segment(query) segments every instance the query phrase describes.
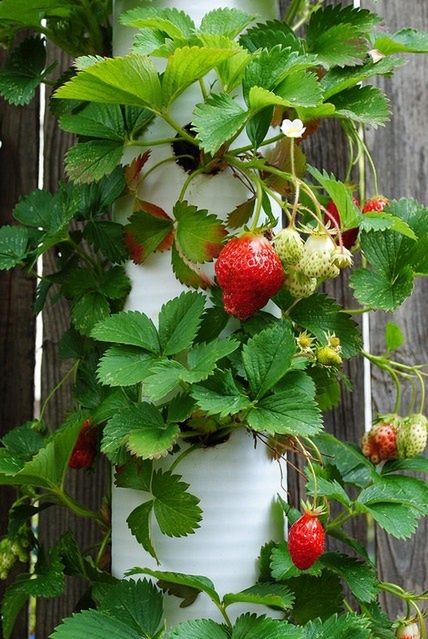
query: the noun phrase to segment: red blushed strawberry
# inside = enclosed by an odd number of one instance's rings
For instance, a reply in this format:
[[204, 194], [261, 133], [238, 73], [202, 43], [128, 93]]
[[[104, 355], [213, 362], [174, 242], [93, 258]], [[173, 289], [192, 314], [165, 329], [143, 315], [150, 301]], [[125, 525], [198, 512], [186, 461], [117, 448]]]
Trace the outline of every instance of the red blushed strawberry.
[[382, 195], [378, 195], [366, 201], [363, 207], [362, 211], [363, 213], [376, 212], [382, 212], [386, 208], [389, 203], [389, 199]]
[[244, 321], [250, 317], [267, 303], [270, 298], [278, 292], [284, 281], [284, 272], [281, 261], [268, 240], [262, 235], [249, 232], [240, 237], [230, 240], [221, 251], [215, 266], [215, 271], [219, 285], [223, 292], [223, 301], [226, 312]]
[[398, 455], [398, 437], [400, 428], [401, 420], [397, 415], [387, 415], [378, 422], [374, 424], [370, 431], [364, 435], [361, 446], [363, 454], [372, 461], [372, 463], [377, 464], [382, 461], [397, 459]]
[[289, 531], [288, 546], [291, 558], [295, 566], [301, 570], [305, 570], [311, 567], [323, 553], [325, 548], [325, 532], [316, 512], [308, 510], [301, 518], [292, 525]]
[[419, 626], [416, 622], [406, 622], [400, 626], [396, 633], [397, 639], [420, 639], [421, 636]]
[[93, 464], [98, 451], [98, 445], [97, 428], [92, 423], [92, 419], [88, 419], [83, 422], [79, 435], [68, 463], [68, 467], [75, 469], [87, 469], [91, 468]]
[[[354, 246], [357, 240], [359, 232], [359, 228], [354, 228], [343, 232], [342, 235], [342, 241], [345, 248], [350, 249]], [[341, 226], [341, 221], [339, 212], [334, 202], [330, 201], [326, 207], [327, 210], [333, 218], [338, 225]], [[333, 226], [332, 221], [327, 214], [324, 218], [325, 223], [330, 222], [331, 226]], [[354, 204], [359, 207], [359, 201], [354, 197], [353, 198]]]

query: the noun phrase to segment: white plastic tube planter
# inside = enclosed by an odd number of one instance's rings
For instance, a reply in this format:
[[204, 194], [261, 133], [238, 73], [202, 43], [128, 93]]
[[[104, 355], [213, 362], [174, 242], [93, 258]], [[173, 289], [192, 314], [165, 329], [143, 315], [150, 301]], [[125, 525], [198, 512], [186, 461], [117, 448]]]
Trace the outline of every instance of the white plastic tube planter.
[[[209, 576], [221, 594], [236, 592], [253, 584], [256, 577], [256, 559], [262, 544], [271, 539], [279, 539], [282, 533], [280, 522], [275, 520], [273, 505], [275, 497], [282, 487], [278, 465], [269, 459], [266, 449], [259, 444], [256, 448], [250, 434], [243, 431], [234, 434], [227, 443], [208, 449], [194, 451], [180, 463], [176, 470], [191, 487], [191, 492], [200, 498], [204, 521], [194, 535], [180, 539], [165, 537], [153, 529], [153, 539], [161, 563], [159, 567], [131, 535], [126, 520], [131, 511], [148, 498], [142, 492], [113, 488], [113, 514], [112, 559], [113, 573], [118, 576], [134, 566]], [[150, 257], [142, 268], [129, 263], [128, 272], [132, 281], [132, 290], [128, 302], [128, 309], [144, 311], [156, 322], [161, 305], [184, 290], [171, 271], [169, 253], [159, 253]], [[204, 208], [222, 218], [236, 206], [248, 198], [248, 190], [230, 172], [225, 171], [215, 176], [200, 175], [192, 182], [185, 198], [192, 204]], [[197, 24], [205, 13], [220, 6], [240, 9], [264, 19], [274, 19], [278, 13], [275, 0], [157, 0], [156, 7], [174, 7], [188, 12]], [[169, 163], [149, 176], [138, 195], [171, 213], [186, 176], [184, 170], [175, 163]], [[179, 600], [173, 597], [167, 599], [166, 612], [168, 626], [189, 618], [209, 617], [219, 620], [219, 615], [206, 597], [201, 595], [191, 607], [179, 609]], [[194, 104], [200, 100], [199, 88], [191, 88], [174, 106], [174, 118], [183, 126], [190, 122]], [[114, 49], [117, 56], [129, 51], [132, 33], [116, 25]], [[170, 137], [175, 134], [165, 123], [155, 123], [144, 138]], [[153, 148], [150, 163], [156, 163], [171, 154], [171, 149], [163, 146]], [[116, 16], [140, 3], [117, 0]], [[116, 216], [125, 219], [131, 212], [125, 201]], [[162, 462], [163, 466], [171, 465], [171, 459]]]

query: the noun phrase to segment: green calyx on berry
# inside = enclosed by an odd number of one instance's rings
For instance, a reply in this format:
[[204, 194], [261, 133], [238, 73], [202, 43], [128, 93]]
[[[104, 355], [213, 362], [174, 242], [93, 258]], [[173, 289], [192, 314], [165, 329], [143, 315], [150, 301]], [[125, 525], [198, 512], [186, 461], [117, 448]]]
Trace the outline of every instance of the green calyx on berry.
[[405, 418], [400, 426], [397, 438], [398, 455], [400, 459], [412, 458], [422, 454], [427, 446], [427, 440], [428, 436], [427, 432], [428, 426], [428, 422], [425, 416], [421, 414], [414, 414]]
[[246, 320], [259, 310], [264, 307], [271, 297], [277, 293], [283, 284], [285, 276], [281, 261], [268, 239], [260, 233], [254, 232], [247, 232], [241, 236], [229, 240], [220, 253], [215, 266], [215, 271], [218, 283], [222, 290], [224, 307], [227, 313], [236, 317], [242, 321]]
[[297, 265], [304, 254], [304, 242], [297, 230], [290, 226], [281, 231], [274, 239], [273, 243], [276, 252], [282, 261], [284, 268]]

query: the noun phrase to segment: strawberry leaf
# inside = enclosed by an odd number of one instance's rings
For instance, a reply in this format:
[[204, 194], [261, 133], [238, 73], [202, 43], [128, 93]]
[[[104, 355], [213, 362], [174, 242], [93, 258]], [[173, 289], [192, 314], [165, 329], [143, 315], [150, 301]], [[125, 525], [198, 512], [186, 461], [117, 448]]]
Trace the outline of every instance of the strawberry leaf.
[[76, 639], [80, 637], [85, 637], [85, 639], [98, 639], [102, 636], [109, 636], [115, 639], [141, 639], [141, 632], [137, 631], [128, 624], [121, 621], [111, 616], [110, 614], [95, 610], [86, 610], [70, 617], [64, 620], [62, 624], [57, 627], [51, 635], [52, 639]]
[[54, 98], [73, 99], [112, 104], [120, 104], [138, 107], [143, 107], [155, 112], [159, 110], [161, 102], [161, 84], [154, 64], [148, 57], [135, 53], [124, 57], [108, 58], [102, 59], [79, 71], [77, 75], [57, 89]]
[[214, 585], [210, 579], [206, 577], [197, 575], [190, 575], [174, 572], [153, 571], [153, 570], [146, 568], [135, 568], [127, 572], [128, 576], [140, 574], [144, 574], [153, 577], [166, 585], [173, 584], [190, 588], [200, 593], [204, 593], [214, 602], [218, 604], [220, 603], [220, 598], [215, 589]]
[[160, 348], [159, 341], [156, 329], [152, 321], [143, 313], [135, 311], [128, 311], [112, 315], [96, 325], [92, 331], [91, 336], [100, 341], [135, 346], [139, 347], [156, 354], [160, 353]]
[[215, 154], [223, 144], [225, 144], [235, 136], [245, 125], [248, 118], [248, 113], [241, 108], [229, 94], [224, 93], [210, 96], [206, 102], [196, 105], [192, 124], [197, 134], [197, 138], [202, 148], [208, 153]]
[[141, 264], [154, 252], [158, 250], [164, 250], [171, 246], [173, 226], [173, 222], [163, 210], [147, 202], [140, 202], [140, 210], [134, 212], [129, 219], [129, 223], [124, 228], [124, 241], [135, 263]]
[[335, 117], [341, 117], [352, 120], [356, 122], [373, 126], [375, 128], [380, 125], [384, 125], [390, 116], [389, 101], [386, 95], [379, 88], [372, 86], [358, 86], [346, 90], [331, 97], [329, 100], [335, 107]]
[[372, 632], [369, 626], [369, 620], [365, 617], [361, 615], [351, 614], [347, 614], [341, 616], [335, 615], [324, 621], [319, 620], [311, 621], [306, 625], [304, 639], [370, 639]]
[[315, 401], [307, 396], [307, 394], [291, 383], [286, 388], [262, 399], [248, 412], [247, 419], [249, 425], [253, 430], [270, 434], [284, 434], [310, 436], [314, 435], [322, 429], [322, 421], [320, 411]]
[[333, 552], [323, 553], [319, 562], [329, 570], [335, 573], [345, 581], [353, 594], [359, 601], [367, 603], [375, 600], [378, 593], [378, 581], [375, 570], [373, 566], [348, 556], [338, 553]]
[[74, 328], [83, 335], [90, 335], [95, 324], [107, 317], [110, 313], [110, 306], [105, 296], [98, 292], [90, 291], [80, 296], [73, 304], [71, 310], [71, 317]]
[[149, 373], [150, 369], [154, 362], [154, 357], [137, 348], [130, 346], [111, 346], [104, 354], [100, 360], [97, 371], [97, 377], [100, 383], [110, 386], [131, 386], [144, 380]]
[[282, 620], [276, 620], [264, 616], [258, 617], [254, 614], [247, 613], [238, 618], [232, 631], [231, 639], [302, 639], [302, 633], [301, 629]]
[[222, 35], [232, 39], [238, 35], [255, 19], [250, 15], [242, 11], [236, 9], [224, 8], [220, 8], [211, 11], [204, 16], [201, 22], [200, 29], [201, 32], [215, 35]]
[[163, 78], [162, 89], [164, 106], [169, 106], [183, 91], [197, 80], [205, 76], [208, 72], [227, 59], [235, 54], [234, 49], [223, 49], [212, 47], [185, 46], [176, 50], [169, 58], [168, 63]]
[[29, 237], [28, 230], [23, 227], [5, 225], [0, 228], [0, 270], [7, 270], [13, 268], [22, 262], [26, 256]]
[[71, 180], [77, 183], [89, 183], [99, 180], [105, 176], [111, 174], [121, 161], [123, 153], [123, 142], [112, 140], [93, 140], [86, 142], [81, 142], [70, 148], [66, 155], [66, 171]]
[[223, 599], [225, 607], [235, 603], [242, 603], [262, 605], [275, 607], [285, 611], [291, 609], [295, 598], [287, 586], [283, 585], [266, 583], [257, 584], [238, 593], [234, 593], [226, 594]]
[[325, 76], [321, 79], [321, 86], [324, 92], [324, 99], [327, 100], [332, 96], [345, 90], [355, 86], [359, 83], [377, 75], [389, 75], [398, 67], [403, 65], [404, 61], [398, 58], [385, 58], [375, 63], [371, 61], [363, 65], [355, 67], [335, 67], [329, 70]]
[[254, 211], [255, 203], [255, 198], [252, 198], [237, 206], [234, 210], [229, 213], [226, 224], [229, 228], [234, 229], [242, 227], [247, 224], [251, 217]]
[[122, 14], [120, 21], [123, 25], [130, 27], [143, 28], [148, 28], [166, 33], [172, 39], [181, 38], [189, 36], [195, 31], [195, 25], [190, 16], [184, 12], [174, 8], [138, 7]]
[[247, 409], [252, 405], [249, 399], [239, 387], [233, 377], [230, 371], [223, 372], [219, 371], [203, 384], [196, 384], [191, 387], [191, 394], [200, 409], [204, 411], [207, 415], [218, 415], [222, 418], [239, 413], [239, 412]]
[[169, 471], [163, 472], [160, 470], [154, 472], [152, 480], [152, 493], [154, 497], [154, 511], [159, 527], [163, 534], [172, 537], [179, 537], [186, 536], [192, 533], [197, 529], [202, 518], [202, 511], [199, 505], [199, 499], [193, 495], [187, 492], [189, 485], [181, 480], [180, 475], [174, 475]]
[[177, 221], [177, 226], [176, 235], [180, 248], [184, 254], [191, 262], [200, 263], [211, 261], [218, 256], [223, 246], [223, 241], [227, 233], [223, 225], [215, 215], [209, 214], [207, 210], [198, 210], [197, 207], [190, 205], [186, 202], [177, 202], [174, 208], [174, 215]]
[[45, 70], [46, 58], [45, 42], [39, 38], [28, 38], [13, 49], [0, 72], [0, 94], [5, 100], [11, 104], [20, 106], [28, 104], [33, 98], [35, 94], [35, 90], [56, 64]]
[[381, 32], [376, 35], [373, 47], [385, 55], [389, 55], [397, 53], [428, 53], [428, 33], [409, 28], [405, 28], [393, 34], [389, 34]]
[[[150, 500], [137, 507], [131, 512], [126, 521], [131, 532], [136, 538], [137, 540], [152, 557], [158, 561], [155, 549], [152, 542], [151, 535], [151, 520], [153, 509], [154, 500]], [[137, 637], [141, 637], [140, 632]]]
[[205, 298], [201, 293], [193, 292], [188, 292], [181, 295], [162, 306], [159, 318], [159, 335], [162, 351], [165, 356], [174, 355], [190, 347], [198, 331], [202, 318], [205, 302]]
[[206, 289], [210, 287], [211, 281], [209, 277], [200, 269], [198, 265], [193, 264], [184, 257], [176, 243], [174, 243], [172, 247], [171, 256], [171, 262], [174, 274], [179, 281], [186, 286], [197, 289], [201, 288]]
[[273, 49], [279, 44], [283, 50], [289, 48], [293, 51], [302, 52], [302, 45], [299, 39], [291, 28], [283, 21], [275, 20], [261, 23], [250, 29], [240, 37], [240, 44], [252, 53], [260, 49]]

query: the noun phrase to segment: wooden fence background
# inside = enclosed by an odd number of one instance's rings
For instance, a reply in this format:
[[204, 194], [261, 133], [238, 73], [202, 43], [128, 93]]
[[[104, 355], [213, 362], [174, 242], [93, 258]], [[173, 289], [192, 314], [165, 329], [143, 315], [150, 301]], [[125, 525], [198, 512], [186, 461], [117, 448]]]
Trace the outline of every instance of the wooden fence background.
[[[428, 203], [428, 158], [427, 153], [428, 109], [428, 57], [411, 57], [409, 64], [393, 78], [381, 81], [392, 98], [393, 112], [392, 123], [376, 132], [368, 134], [369, 145], [379, 168], [380, 188], [390, 197], [413, 196], [423, 202]], [[34, 282], [19, 271], [0, 273], [0, 434], [33, 417], [34, 393], [35, 322], [32, 311], [35, 288]], [[0, 100], [0, 224], [10, 224], [12, 210], [19, 197], [37, 188], [39, 145], [39, 98], [26, 108], [11, 107]], [[382, 579], [399, 582], [410, 589], [426, 588], [428, 583], [428, 564], [426, 560], [426, 544], [428, 523], [425, 519], [411, 543], [392, 540], [377, 529], [374, 541], [377, 561]], [[401, 355], [410, 360], [428, 361], [428, 282], [420, 279], [412, 297], [393, 317], [406, 333], [407, 341]], [[342, 405], [327, 417], [327, 429], [346, 440], [358, 441], [364, 430], [364, 398], [362, 362], [352, 361], [348, 371], [355, 386], [354, 393], [344, 393]], [[64, 363], [57, 359], [56, 345], [67, 324], [67, 309], [58, 304], [48, 306], [44, 316], [42, 396], [64, 375]], [[428, 30], [428, 3], [423, 0], [363, 0], [363, 6], [379, 11], [391, 32], [406, 26]], [[345, 146], [338, 127], [332, 124], [314, 139], [307, 150], [311, 161], [343, 178], [345, 162]], [[62, 174], [62, 159], [71, 142], [70, 136], [59, 131], [48, 113], [44, 129], [44, 161], [45, 187], [54, 190]], [[78, 521], [59, 507], [42, 514], [40, 525], [41, 542], [53, 543], [65, 529], [72, 528], [83, 545], [89, 546], [96, 541], [96, 533], [90, 522]], [[66, 596], [57, 601], [40, 600], [37, 611], [36, 639], [47, 639], [54, 626], [72, 611], [84, 588], [82, 583], [69, 584]], [[84, 475], [75, 474], [69, 490], [92, 507], [98, 506], [109, 478], [103, 465], [89, 483]], [[374, 411], [390, 410], [392, 391], [389, 381], [374, 371], [372, 377]], [[52, 425], [59, 424], [70, 403], [70, 387], [63, 387], [51, 404], [46, 417]], [[383, 314], [371, 314], [370, 333], [373, 353], [382, 351], [384, 326], [388, 318]], [[344, 279], [330, 285], [330, 292], [348, 306], [355, 306]], [[0, 535], [5, 533], [8, 508], [14, 494], [3, 488], [0, 503]], [[292, 500], [299, 504], [302, 488], [299, 475], [290, 472], [289, 487]], [[22, 614], [12, 639], [24, 639], [27, 635], [27, 618]], [[71, 62], [59, 51], [49, 44], [48, 57], [59, 61], [62, 69]], [[368, 530], [361, 519], [352, 525], [356, 534], [365, 542]], [[396, 600], [385, 598], [384, 604], [390, 614], [401, 613]], [[52, 269], [52, 255], [45, 259], [45, 269]], [[282, 10], [287, 6], [287, 0], [280, 0]], [[0, 584], [0, 597], [5, 585]]]

